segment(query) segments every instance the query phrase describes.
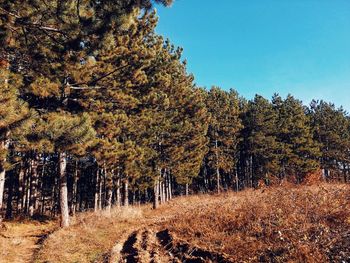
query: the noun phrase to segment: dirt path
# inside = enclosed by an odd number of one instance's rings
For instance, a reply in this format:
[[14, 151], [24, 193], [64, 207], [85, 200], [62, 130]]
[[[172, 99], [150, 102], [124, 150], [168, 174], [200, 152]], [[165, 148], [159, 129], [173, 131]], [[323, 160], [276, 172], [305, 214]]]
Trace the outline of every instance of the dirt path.
[[185, 262], [191, 263], [198, 262], [223, 262], [221, 263], [231, 262], [224, 255], [199, 248], [191, 246], [190, 244], [176, 240], [172, 234], [167, 230], [140, 229], [140, 230], [132, 232], [124, 241], [115, 245], [107, 262], [112, 263], [120, 263], [124, 262], [129, 263], [147, 263], [154, 262], [152, 263]]
[[[46, 240], [44, 245], [38, 254], [38, 258], [37, 262], [46, 262], [59, 263], [78, 262], [82, 263], [95, 262], [101, 263], [112, 262], [160, 262], [229, 262], [224, 256], [213, 251], [207, 251], [190, 240], [184, 241], [178, 239], [176, 235], [170, 231], [169, 223], [177, 217], [192, 212], [194, 207], [202, 207], [204, 212], [208, 202], [201, 202], [203, 196], [193, 196], [191, 197], [177, 198], [161, 206], [156, 210], [151, 209], [150, 205], [121, 208], [116, 207], [112, 209], [111, 216], [107, 216], [102, 213], [87, 212], [79, 214], [69, 228], [59, 230], [54, 233]], [[210, 202], [218, 203], [222, 200], [214, 196], [210, 196]]]
[[9, 223], [4, 223], [5, 227], [0, 231], [0, 262], [3, 263], [11, 262], [22, 263], [34, 262], [36, 255], [47, 236], [55, 229], [56, 225], [54, 222], [47, 223], [31, 222], [20, 223], [16, 222]]

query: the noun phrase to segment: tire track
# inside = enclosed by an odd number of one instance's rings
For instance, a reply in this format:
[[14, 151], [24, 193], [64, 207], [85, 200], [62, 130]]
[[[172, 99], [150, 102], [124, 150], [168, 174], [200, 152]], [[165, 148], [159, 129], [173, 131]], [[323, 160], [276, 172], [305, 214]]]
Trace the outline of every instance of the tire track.
[[192, 246], [185, 242], [175, 241], [174, 237], [167, 229], [155, 232], [151, 230], [143, 229], [132, 232], [122, 243], [116, 244], [112, 251], [108, 262], [111, 263], [152, 263], [183, 262], [192, 263], [213, 262], [224, 263], [231, 262], [222, 254]]

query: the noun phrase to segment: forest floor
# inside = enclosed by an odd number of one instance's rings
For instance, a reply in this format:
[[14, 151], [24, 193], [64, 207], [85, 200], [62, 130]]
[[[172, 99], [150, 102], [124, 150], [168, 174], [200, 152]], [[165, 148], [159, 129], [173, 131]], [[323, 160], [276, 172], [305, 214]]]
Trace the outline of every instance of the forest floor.
[[5, 222], [0, 231], [0, 262], [22, 263], [33, 262], [35, 258], [43, 243], [50, 233], [57, 229], [58, 225], [56, 221], [47, 221], [23, 220], [20, 222], [16, 221], [12, 222]]
[[[200, 195], [176, 198], [155, 211], [149, 206], [133, 207], [121, 209], [114, 208], [111, 216], [93, 213], [82, 213], [73, 219], [72, 226], [55, 231], [46, 238], [41, 238], [55, 227], [55, 223], [38, 224], [26, 223], [27, 227], [18, 232], [15, 224], [6, 223], [8, 229], [0, 235], [13, 235], [13, 240], [7, 238], [0, 242], [11, 241], [13, 245], [5, 245], [11, 248], [1, 254], [0, 262], [39, 262], [175, 262], [350, 262], [350, 186], [342, 184], [321, 184], [310, 186], [287, 186], [248, 190], [237, 193], [230, 192], [219, 195]], [[16, 245], [16, 237], [24, 240]], [[43, 241], [41, 246], [39, 240]]]

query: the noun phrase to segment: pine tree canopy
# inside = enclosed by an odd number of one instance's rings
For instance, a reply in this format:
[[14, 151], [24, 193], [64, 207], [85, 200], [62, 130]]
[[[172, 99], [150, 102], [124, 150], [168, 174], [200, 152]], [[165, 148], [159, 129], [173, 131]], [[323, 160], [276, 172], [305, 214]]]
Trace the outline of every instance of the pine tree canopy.
[[312, 101], [308, 107], [291, 95], [284, 98], [276, 93], [270, 100], [259, 95], [249, 100], [241, 97], [236, 91], [214, 87], [207, 89], [196, 85], [195, 76], [188, 72], [182, 49], [156, 33], [158, 18], [154, 7], [158, 4], [169, 6], [173, 0], [119, 0], [95, 1], [81, 0], [37, 1], [0, 0], [0, 216], [5, 205], [9, 218], [14, 213], [32, 216], [39, 214], [61, 215], [61, 226], [69, 226], [69, 215], [93, 208], [97, 211], [103, 209], [110, 213], [112, 204], [120, 206], [152, 201], [154, 208], [177, 195], [201, 192], [236, 190], [289, 181], [300, 184], [312, 175], [323, 175], [324, 180], [350, 181], [350, 115], [343, 109], [325, 101]]

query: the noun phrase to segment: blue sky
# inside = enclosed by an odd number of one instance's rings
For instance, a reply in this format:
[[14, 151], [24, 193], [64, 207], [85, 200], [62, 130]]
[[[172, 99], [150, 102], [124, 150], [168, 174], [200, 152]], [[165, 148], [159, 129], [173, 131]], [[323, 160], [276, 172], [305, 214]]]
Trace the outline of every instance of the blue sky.
[[275, 91], [284, 96], [289, 93], [302, 100], [307, 104], [314, 98], [333, 102], [338, 106], [342, 105], [350, 112], [350, 0], [223, 0], [219, 1], [209, 0], [176, 0], [171, 8], [157, 7], [159, 18], [157, 32], [169, 38], [173, 44], [184, 47], [184, 57], [188, 62], [188, 71], [194, 73], [197, 85], [209, 87], [216, 85], [225, 89], [234, 88], [243, 96], [250, 99], [257, 93], [270, 98]]

